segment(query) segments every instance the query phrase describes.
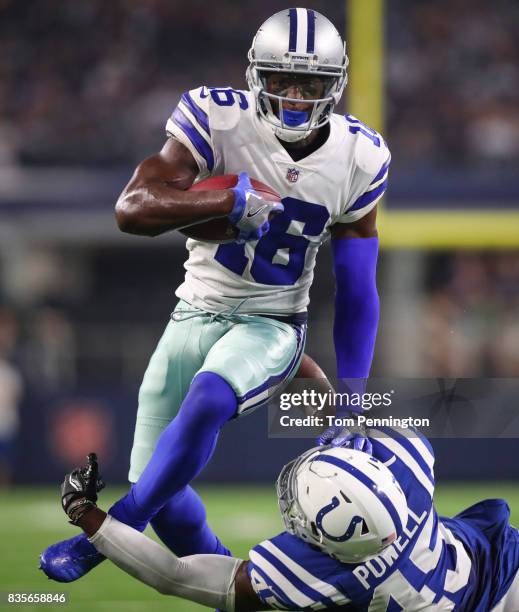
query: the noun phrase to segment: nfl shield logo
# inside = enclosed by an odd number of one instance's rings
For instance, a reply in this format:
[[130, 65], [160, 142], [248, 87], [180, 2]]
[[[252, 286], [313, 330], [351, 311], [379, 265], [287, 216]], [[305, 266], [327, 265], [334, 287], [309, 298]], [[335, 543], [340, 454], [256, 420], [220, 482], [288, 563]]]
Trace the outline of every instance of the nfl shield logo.
[[288, 168], [286, 177], [288, 181], [293, 183], [297, 181], [298, 180], [300, 171], [298, 169], [294, 168]]

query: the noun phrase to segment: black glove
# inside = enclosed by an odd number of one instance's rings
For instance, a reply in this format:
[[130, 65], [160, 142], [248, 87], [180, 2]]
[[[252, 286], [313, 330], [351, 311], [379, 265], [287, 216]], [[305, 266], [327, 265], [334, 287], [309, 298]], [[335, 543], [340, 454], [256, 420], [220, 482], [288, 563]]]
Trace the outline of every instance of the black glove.
[[82, 468], [77, 468], [65, 476], [64, 480], [61, 486], [61, 498], [62, 506], [65, 512], [69, 516], [71, 524], [77, 524], [78, 521], [87, 511], [96, 506], [96, 502], [98, 498], [97, 493], [104, 488], [105, 484], [99, 476], [99, 468], [96, 453], [90, 453], [87, 457], [87, 465]]

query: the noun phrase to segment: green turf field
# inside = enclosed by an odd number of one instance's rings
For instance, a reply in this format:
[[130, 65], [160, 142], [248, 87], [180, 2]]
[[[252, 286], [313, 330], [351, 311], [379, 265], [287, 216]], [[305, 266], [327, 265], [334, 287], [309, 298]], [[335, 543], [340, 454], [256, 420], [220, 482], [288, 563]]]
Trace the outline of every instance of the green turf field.
[[[62, 587], [48, 580], [37, 568], [39, 552], [50, 543], [79, 533], [77, 529], [67, 524], [58, 502], [57, 490], [29, 488], [0, 493], [0, 590], [5, 601], [5, 592], [67, 592], [69, 600], [67, 605], [24, 606], [0, 604], [0, 608], [18, 610], [65, 610], [118, 612], [123, 611], [135, 612], [170, 611], [191, 612], [204, 609], [199, 606], [161, 595], [126, 575], [107, 561], [80, 581]], [[203, 498], [207, 504], [210, 523], [226, 545], [238, 556], [246, 556], [251, 545], [281, 530], [281, 521], [278, 515], [273, 488], [229, 487], [199, 488]], [[519, 487], [513, 484], [457, 484], [438, 486], [436, 498], [438, 510], [444, 514], [453, 514], [476, 501], [488, 497], [505, 497], [512, 508], [512, 520], [519, 525]], [[112, 490], [103, 494], [101, 506], [106, 508], [123, 490]]]

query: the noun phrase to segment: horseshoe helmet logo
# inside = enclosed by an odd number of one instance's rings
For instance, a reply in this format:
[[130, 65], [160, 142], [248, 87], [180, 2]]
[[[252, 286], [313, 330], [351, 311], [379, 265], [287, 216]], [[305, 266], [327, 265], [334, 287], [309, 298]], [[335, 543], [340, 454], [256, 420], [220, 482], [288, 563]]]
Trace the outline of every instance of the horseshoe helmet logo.
[[334, 496], [329, 504], [320, 509], [316, 517], [316, 525], [323, 535], [330, 540], [336, 542], [343, 542], [349, 540], [354, 534], [356, 526], [364, 520], [361, 516], [355, 515], [352, 518], [344, 534], [340, 536], [334, 536], [329, 534], [324, 528], [322, 523], [325, 516], [340, 505], [339, 499], [335, 496]]

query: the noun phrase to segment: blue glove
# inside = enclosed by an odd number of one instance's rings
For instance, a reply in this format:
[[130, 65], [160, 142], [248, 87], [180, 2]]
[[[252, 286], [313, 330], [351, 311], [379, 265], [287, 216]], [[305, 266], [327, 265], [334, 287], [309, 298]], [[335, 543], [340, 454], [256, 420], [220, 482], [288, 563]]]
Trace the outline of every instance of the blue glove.
[[363, 428], [356, 427], [351, 429], [343, 426], [332, 426], [323, 432], [316, 440], [318, 446], [329, 445], [333, 447], [343, 447], [361, 451], [372, 454], [372, 444]]
[[248, 241], [257, 240], [270, 230], [269, 217], [271, 213], [278, 213], [283, 211], [285, 206], [280, 202], [267, 200], [262, 198], [255, 190], [252, 185], [249, 177], [246, 172], [242, 172], [239, 176], [237, 184], [232, 190], [235, 195], [234, 207], [228, 217], [231, 223], [238, 228], [239, 232], [237, 242], [242, 243]]

